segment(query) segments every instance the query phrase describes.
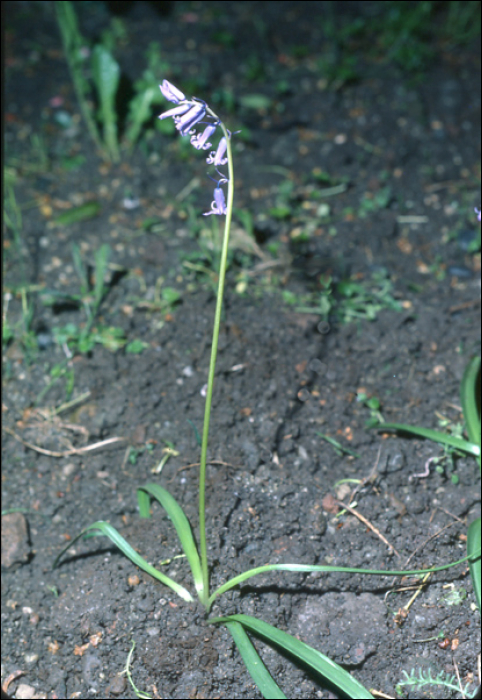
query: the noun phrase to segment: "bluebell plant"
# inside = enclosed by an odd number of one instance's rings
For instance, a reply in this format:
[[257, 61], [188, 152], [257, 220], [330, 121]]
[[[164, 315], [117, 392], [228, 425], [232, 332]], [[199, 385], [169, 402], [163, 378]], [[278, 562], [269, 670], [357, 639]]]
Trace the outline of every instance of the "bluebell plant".
[[[206, 216], [212, 214], [226, 216], [221, 257], [211, 356], [207, 388], [200, 465], [199, 508], [200, 542], [203, 592], [200, 600], [207, 604], [208, 580], [207, 553], [205, 518], [205, 485], [210, 416], [223, 296], [227, 264], [227, 260], [234, 193], [234, 173], [231, 143], [231, 133], [216, 114], [208, 106], [205, 102], [196, 98], [187, 99], [183, 93], [165, 79], [160, 87], [163, 95], [177, 106], [159, 115], [161, 120], [170, 117], [174, 119], [175, 126], [181, 135], [190, 135], [192, 145], [199, 150], [208, 150], [212, 145], [209, 141], [219, 129], [223, 134], [216, 149], [210, 152], [205, 162], [214, 166], [220, 177], [214, 191], [214, 199], [211, 205], [211, 211], [205, 212]], [[218, 167], [228, 164], [228, 177], [219, 173]], [[227, 205], [222, 185], [228, 184], [228, 200]], [[202, 133], [197, 133], [195, 127], [202, 127]]]
[[[413, 574], [418, 575], [446, 569], [469, 560], [472, 566], [474, 558], [480, 555], [480, 541], [470, 549], [467, 557], [447, 565], [414, 571], [392, 571], [291, 563], [262, 565], [244, 572], [230, 579], [210, 594], [205, 515], [205, 486], [210, 417], [226, 270], [234, 191], [233, 157], [231, 140], [233, 135], [208, 105], [200, 98], [189, 98], [165, 79], [160, 87], [164, 97], [175, 106], [160, 115], [160, 119], [172, 118], [180, 136], [189, 136], [194, 148], [208, 153], [206, 161], [216, 172], [214, 195], [210, 210], [203, 215], [225, 216], [223, 244], [221, 254], [217, 297], [207, 385], [201, 451], [199, 485], [199, 552], [188, 520], [182, 508], [169, 492], [158, 484], [150, 483], [137, 489], [140, 517], [149, 518], [151, 497], [156, 499], [166, 511], [174, 526], [190, 566], [198, 598], [208, 614], [216, 598], [252, 577], [274, 571], [306, 573], [319, 572], [361, 573], [388, 576]], [[286, 697], [269, 673], [248, 636], [247, 631], [282, 649], [304, 668], [308, 667], [346, 698], [372, 698], [371, 693], [346, 671], [320, 652], [287, 633], [251, 616], [237, 614], [223, 617], [209, 618], [207, 623], [224, 624], [230, 632], [248, 670], [264, 697], [269, 698], [282, 698]], [[194, 598], [189, 590], [151, 565], [106, 521], [98, 521], [87, 527], [69, 542], [60, 553], [54, 563], [54, 568], [63, 553], [81, 537], [105, 535], [137, 566], [173, 590], [185, 601], [192, 602]], [[218, 170], [227, 165], [228, 174]], [[473, 414], [472, 400], [470, 413]]]

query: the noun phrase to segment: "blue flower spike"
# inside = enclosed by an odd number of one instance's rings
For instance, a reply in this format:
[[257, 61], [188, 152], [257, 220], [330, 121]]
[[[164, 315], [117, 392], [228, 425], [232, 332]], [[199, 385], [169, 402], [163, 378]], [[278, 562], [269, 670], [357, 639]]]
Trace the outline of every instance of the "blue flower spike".
[[[231, 138], [231, 133], [222, 125], [218, 117], [208, 106], [205, 102], [197, 98], [188, 98], [167, 80], [163, 80], [160, 89], [165, 98], [177, 106], [159, 115], [160, 120], [172, 117], [176, 128], [182, 136], [191, 135], [191, 145], [198, 150], [206, 150], [212, 148], [213, 144], [209, 141], [216, 133], [219, 126], [224, 133], [219, 142], [216, 149], [211, 151], [206, 159], [207, 165], [221, 166], [228, 163], [227, 151], [228, 147], [226, 138]], [[211, 205], [211, 210], [203, 215], [226, 215], [227, 209], [225, 195], [220, 185], [230, 182], [223, 174], [219, 173], [221, 177], [214, 191], [214, 199]], [[197, 131], [201, 124], [203, 128]]]

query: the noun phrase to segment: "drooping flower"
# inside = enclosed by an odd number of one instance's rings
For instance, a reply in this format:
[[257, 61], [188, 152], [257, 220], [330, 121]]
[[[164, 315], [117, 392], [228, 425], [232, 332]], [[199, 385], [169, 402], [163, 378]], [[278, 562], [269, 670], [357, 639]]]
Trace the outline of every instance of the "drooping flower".
[[480, 209], [474, 208], [475, 213], [477, 214], [477, 217], [480, 223], [481, 220], [481, 214], [482, 210]]
[[161, 114], [158, 118], [162, 120], [166, 118], [171, 117], [175, 118], [177, 116], [185, 114], [189, 110], [191, 109], [191, 105], [188, 103], [184, 103]]
[[204, 213], [203, 216], [206, 216], [214, 214], [217, 215], [226, 215], [227, 209], [224, 192], [221, 188], [221, 184], [229, 182], [224, 178], [218, 182], [217, 186], [214, 191], [214, 199], [211, 205], [211, 211]]
[[189, 133], [195, 133], [191, 131], [194, 126], [203, 119], [206, 113], [206, 108], [205, 104], [198, 102], [191, 103], [189, 111], [181, 116], [174, 117], [176, 127], [182, 135]]
[[177, 103], [184, 101], [186, 99], [184, 94], [178, 89], [165, 79], [164, 78], [162, 85], [159, 86], [164, 97], [168, 100], [172, 102]]
[[191, 139], [191, 143], [196, 149], [201, 150], [201, 149], [205, 150], [213, 145], [211, 143], [207, 143], [207, 139], [211, 137], [215, 132], [218, 124], [209, 124], [204, 130], [202, 134], [195, 134]]
[[225, 155], [227, 148], [226, 138], [224, 136], [220, 141], [217, 150], [212, 152], [206, 160], [207, 164], [213, 164], [216, 166], [223, 165], [227, 163], [228, 159]]

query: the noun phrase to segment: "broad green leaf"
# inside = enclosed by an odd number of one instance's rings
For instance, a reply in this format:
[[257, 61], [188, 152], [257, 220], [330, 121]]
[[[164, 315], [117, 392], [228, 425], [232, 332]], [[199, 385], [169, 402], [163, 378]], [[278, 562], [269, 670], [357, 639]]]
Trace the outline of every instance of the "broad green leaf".
[[482, 577], [481, 570], [481, 560], [480, 556], [481, 542], [481, 518], [477, 518], [469, 527], [467, 535], [467, 552], [469, 556], [476, 555], [478, 552], [478, 558], [474, 561], [469, 561], [469, 570], [473, 582], [474, 590], [479, 611], [481, 610], [481, 581]]
[[225, 623], [233, 638], [251, 677], [264, 697], [274, 700], [277, 699], [286, 699], [286, 697], [271, 676], [241, 624], [232, 620]]
[[373, 699], [372, 695], [360, 683], [341, 667], [320, 652], [285, 632], [274, 627], [265, 622], [243, 614], [226, 617], [214, 618], [207, 621], [211, 623], [221, 623], [225, 624], [233, 621], [238, 622], [246, 628], [269, 643], [277, 646], [287, 652], [303, 665], [308, 666], [330, 684], [334, 685], [338, 691], [355, 700]]
[[113, 102], [117, 89], [120, 76], [120, 68], [117, 62], [105, 47], [100, 44], [96, 44], [92, 53], [92, 64], [93, 78], [102, 100]]
[[137, 489], [138, 503], [141, 517], [146, 518], [150, 517], [150, 496], [154, 497], [166, 511], [175, 528], [181, 543], [182, 548], [189, 562], [198, 594], [202, 597], [203, 591], [203, 582], [201, 565], [197, 549], [192, 532], [190, 524], [184, 512], [179, 504], [169, 492], [159, 485], [151, 483]]
[[160, 572], [151, 565], [132, 548], [113, 526], [104, 521], [98, 521], [86, 528], [63, 548], [57, 557], [54, 562], [53, 567], [55, 569], [62, 555], [66, 551], [81, 537], [98, 536], [95, 530], [108, 537], [133, 563], [146, 572], [172, 589], [183, 599], [189, 602], [193, 601], [191, 594], [182, 586], [164, 574]]
[[143, 123], [151, 117], [151, 106], [158, 92], [157, 86], [147, 88], [133, 98], [129, 106], [129, 115], [128, 122], [129, 126], [125, 135], [125, 139], [132, 147], [137, 140]]
[[434, 442], [441, 443], [460, 450], [480, 458], [480, 446], [466, 440], [430, 429], [403, 424], [395, 423], [377, 423], [374, 427], [378, 430], [397, 430], [405, 432], [434, 441]]
[[117, 115], [115, 107], [115, 99], [120, 77], [120, 69], [119, 65], [111, 54], [102, 45], [97, 44], [92, 53], [92, 72], [94, 81], [96, 85], [100, 100], [100, 117], [103, 124], [105, 143], [108, 149], [110, 157], [116, 162], [119, 160], [119, 153], [117, 137]]

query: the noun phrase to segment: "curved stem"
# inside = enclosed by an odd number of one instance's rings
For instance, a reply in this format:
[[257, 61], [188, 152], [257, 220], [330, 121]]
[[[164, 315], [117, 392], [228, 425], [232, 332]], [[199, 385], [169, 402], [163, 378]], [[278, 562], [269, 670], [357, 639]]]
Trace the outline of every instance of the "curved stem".
[[[203, 589], [200, 595], [201, 603], [207, 608], [209, 597], [209, 580], [205, 515], [205, 489], [207, 454], [212, 397], [217, 353], [225, 278], [227, 266], [227, 259], [233, 204], [234, 187], [232, 149], [229, 135], [223, 123], [219, 123], [226, 138], [229, 176], [227, 206], [223, 243], [220, 265], [217, 298], [213, 331], [211, 354], [208, 379], [203, 429], [200, 465], [199, 494], [200, 555], [203, 581]], [[217, 118], [211, 110], [208, 111]]]

